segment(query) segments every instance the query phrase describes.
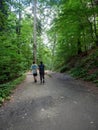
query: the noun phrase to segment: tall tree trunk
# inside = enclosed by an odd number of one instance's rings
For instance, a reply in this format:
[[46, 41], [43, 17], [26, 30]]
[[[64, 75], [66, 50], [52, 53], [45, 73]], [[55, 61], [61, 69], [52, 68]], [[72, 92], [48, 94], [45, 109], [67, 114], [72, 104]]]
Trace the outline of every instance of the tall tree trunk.
[[52, 71], [54, 68], [53, 69], [54, 66], [54, 60], [55, 54], [56, 42], [56, 34], [55, 32], [53, 39], [54, 39], [53, 43], [52, 54]]
[[37, 45], [36, 40], [37, 42], [36, 37], [37, 37], [36, 34], [37, 34], [36, 31], [36, 8], [37, 0], [33, 0], [33, 4], [34, 14], [34, 29], [33, 36], [34, 40], [33, 47], [33, 59], [36, 63], [37, 59]]
[[86, 37], [86, 34], [84, 28], [83, 30], [83, 34], [82, 32], [83, 38], [83, 42], [85, 45], [84, 46], [85, 50], [85, 54], [87, 54], [87, 50], [88, 50], [85, 42], [86, 40], [85, 41]]
[[[89, 19], [89, 16], [87, 12], [85, 11], [85, 16], [90, 28], [90, 31], [91, 37], [93, 41], [94, 43], [95, 41], [94, 32], [92, 23]], [[81, 3], [84, 8], [84, 11], [86, 7], [86, 4], [81, 0], [80, 1]], [[94, 45], [93, 44], [93, 46], [94, 46]]]
[[78, 50], [78, 54], [81, 54], [82, 52], [81, 47], [81, 43], [79, 37], [78, 39], [77, 46]]
[[8, 7], [6, 3], [5, 4], [5, 0], [0, 0], [0, 31], [5, 31], [6, 27], [7, 27], [7, 23], [8, 13]]
[[18, 9], [18, 17], [16, 23], [16, 28], [17, 40], [18, 54], [20, 54], [21, 53], [20, 48], [21, 40], [20, 42], [21, 29], [21, 17], [22, 13], [21, 6], [21, 0], [18, 0], [18, 6], [19, 4]]
[[21, 5], [20, 0], [17, 2], [19, 3], [18, 12], [18, 20], [16, 22], [16, 33], [18, 37], [19, 37], [19, 36], [21, 33]]
[[94, 26], [94, 31], [96, 39], [95, 40], [96, 46], [98, 46], [98, 37], [96, 24], [96, 15], [98, 14], [95, 14], [94, 9], [94, 1], [92, 0], [91, 1], [92, 8], [94, 13], [93, 12], [94, 24], [93, 22]]

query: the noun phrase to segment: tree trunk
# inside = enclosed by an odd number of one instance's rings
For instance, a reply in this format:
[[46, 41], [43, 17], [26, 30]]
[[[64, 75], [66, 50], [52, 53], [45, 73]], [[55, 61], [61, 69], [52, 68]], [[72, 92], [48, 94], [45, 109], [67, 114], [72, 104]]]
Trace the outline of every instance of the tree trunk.
[[18, 37], [19, 37], [19, 36], [21, 33], [21, 5], [20, 0], [17, 2], [19, 3], [18, 16], [18, 20], [16, 22], [16, 33]]
[[78, 50], [78, 54], [81, 54], [82, 52], [81, 47], [81, 43], [79, 37], [78, 39], [77, 46]]
[[33, 36], [34, 40], [33, 47], [33, 59], [36, 63], [37, 57], [37, 49], [36, 36], [36, 8], [37, 0], [33, 0], [33, 4], [34, 14], [34, 29]]
[[54, 39], [53, 43], [52, 54], [52, 70], [54, 70], [53, 65], [54, 67], [54, 60], [55, 54], [56, 42], [56, 34], [55, 32], [53, 39]]
[[[92, 25], [92, 22], [89, 20], [89, 16], [88, 13], [85, 11], [85, 16], [87, 21], [87, 20], [90, 28], [90, 32], [93, 42], [95, 42], [95, 37], [94, 37], [94, 30], [93, 30], [93, 25]], [[84, 6], [84, 8], [87, 6], [83, 3], [83, 1], [81, 0], [81, 4], [82, 4], [82, 6]], [[84, 9], [85, 10], [85, 9]], [[93, 45], [94, 46], [94, 45]]]
[[8, 7], [6, 3], [5, 4], [5, 0], [0, 0], [0, 30], [1, 32], [6, 30], [7, 25], [8, 11]]
[[[94, 21], [93, 25], [94, 23], [94, 27], [95, 39], [96, 37], [95, 42], [96, 46], [98, 46], [98, 37], [96, 24], [96, 17], [97, 13], [96, 15], [95, 12], [93, 14]], [[91, 3], [93, 11], [94, 11], [94, 4], [93, 2], [95, 2], [91, 0]]]

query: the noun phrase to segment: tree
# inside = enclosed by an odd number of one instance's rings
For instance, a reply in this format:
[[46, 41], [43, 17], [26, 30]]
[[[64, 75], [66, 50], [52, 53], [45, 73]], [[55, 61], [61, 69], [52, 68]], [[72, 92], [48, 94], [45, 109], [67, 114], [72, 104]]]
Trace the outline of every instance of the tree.
[[57, 62], [58, 60], [57, 66], [59, 66], [59, 64], [64, 65], [70, 58], [83, 52], [87, 54], [87, 51], [93, 47], [97, 46], [96, 45], [97, 33], [98, 30], [97, 29], [98, 24], [96, 20], [97, 20], [97, 16], [98, 8], [96, 5], [95, 7], [94, 1], [90, 0], [85, 1], [81, 0], [77, 0], [71, 1], [73, 0], [66, 0], [68, 1], [63, 0], [60, 4], [59, 8], [58, 9], [56, 17], [54, 17], [52, 28], [50, 29], [51, 31], [55, 30], [57, 36], [56, 41], [56, 53], [55, 58]]
[[0, 0], [0, 32], [5, 30], [6, 28], [7, 23], [8, 13], [9, 8], [7, 2], [4, 0]]
[[34, 38], [33, 49], [33, 59], [36, 63], [37, 57], [37, 47], [36, 43], [37, 45], [36, 40], [36, 8], [37, 0], [34, 0], [33, 2], [34, 6], [33, 4], [34, 12], [34, 35], [32, 36], [34, 36], [33, 40]]

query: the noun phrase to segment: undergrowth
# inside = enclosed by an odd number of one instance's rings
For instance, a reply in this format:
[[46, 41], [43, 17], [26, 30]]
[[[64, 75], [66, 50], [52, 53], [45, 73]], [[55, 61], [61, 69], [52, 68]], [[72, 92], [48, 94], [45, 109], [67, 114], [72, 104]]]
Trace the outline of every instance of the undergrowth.
[[25, 78], [27, 76], [24, 75], [18, 78], [13, 81], [11, 81], [5, 84], [1, 84], [0, 87], [0, 107], [5, 100], [9, 100], [10, 99], [10, 95], [12, 92], [12, 90], [16, 88], [16, 85], [20, 84]]
[[[97, 87], [98, 85], [98, 49], [95, 50], [91, 53], [84, 57], [78, 56], [77, 60], [74, 60], [74, 62], [71, 61], [68, 63], [70, 66], [70, 70], [69, 73], [73, 76], [77, 78], [82, 78], [83, 80], [90, 81], [94, 83], [96, 83]], [[70, 65], [70, 63], [74, 63], [72, 64]]]

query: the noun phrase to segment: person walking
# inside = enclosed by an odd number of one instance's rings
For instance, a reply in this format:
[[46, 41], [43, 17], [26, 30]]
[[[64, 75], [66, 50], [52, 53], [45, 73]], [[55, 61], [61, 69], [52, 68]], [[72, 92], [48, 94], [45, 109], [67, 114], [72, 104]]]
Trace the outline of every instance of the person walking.
[[45, 67], [42, 61], [41, 60], [39, 67], [39, 72], [40, 78], [40, 82], [43, 83], [45, 82], [45, 77], [44, 76], [45, 72], [43, 71], [45, 71]]
[[37, 72], [38, 66], [34, 61], [31, 67], [34, 79], [34, 82], [37, 82]]

